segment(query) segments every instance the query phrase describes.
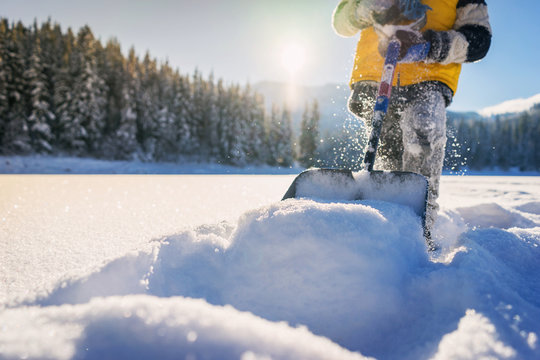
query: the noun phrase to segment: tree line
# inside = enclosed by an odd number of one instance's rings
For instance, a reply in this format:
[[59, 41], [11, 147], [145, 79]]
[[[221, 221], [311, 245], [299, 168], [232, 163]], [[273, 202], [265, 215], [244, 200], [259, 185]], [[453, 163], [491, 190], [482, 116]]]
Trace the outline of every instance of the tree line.
[[540, 103], [528, 111], [515, 114], [498, 115], [490, 118], [468, 117], [450, 117], [448, 122], [449, 140], [447, 144], [446, 165], [449, 170], [460, 170], [467, 168], [476, 170], [491, 169], [498, 169], [507, 170], [511, 168], [515, 168], [521, 171], [540, 171]]
[[[488, 118], [475, 114], [448, 113], [447, 128], [447, 139], [444, 169], [453, 173], [462, 173], [467, 170], [502, 170], [517, 169], [521, 171], [540, 171], [540, 103], [525, 112], [493, 116]], [[362, 169], [363, 159], [367, 138], [365, 129], [361, 121], [352, 121], [346, 123], [343, 128], [337, 129], [330, 133], [326, 132], [317, 149], [317, 166], [346, 168], [356, 170]]]
[[[69, 28], [63, 32], [59, 24], [48, 21], [28, 26], [1, 18], [0, 23], [0, 154], [24, 154], [39, 153], [62, 154], [121, 160], [139, 159], [145, 161], [179, 161], [185, 159], [241, 165], [252, 164], [268, 164], [274, 166], [291, 166], [296, 160], [303, 166], [327, 166], [359, 169], [362, 162], [365, 139], [364, 129], [353, 121], [338, 132], [319, 134], [319, 109], [316, 101], [306, 105], [300, 124], [299, 135], [293, 130], [291, 113], [284, 104], [266, 109], [264, 99], [248, 85], [227, 84], [211, 74], [206, 78], [197, 70], [191, 75], [182, 74], [165, 62], [159, 62], [147, 52], [141, 60], [133, 47], [124, 55], [117, 40], [112, 39], [103, 44], [94, 36], [89, 26], [84, 26], [75, 33]], [[517, 168], [524, 170], [540, 170], [540, 105], [522, 114], [501, 115], [491, 119], [458, 115], [449, 116], [445, 166], [447, 170], [460, 171], [464, 169]]]
[[132, 47], [125, 57], [117, 40], [111, 39], [104, 45], [93, 34], [89, 26], [83, 26], [76, 34], [69, 28], [64, 33], [59, 24], [48, 21], [40, 25], [25, 26], [20, 22], [12, 25], [4, 17], [0, 21], [0, 154], [50, 153], [113, 159], [138, 159], [148, 161], [176, 161], [187, 158], [200, 161], [211, 161], [238, 165], [263, 164], [290, 166], [297, 158], [308, 167], [313, 160], [313, 143], [317, 141], [318, 108], [316, 102], [307, 105], [299, 141], [294, 136], [291, 121], [291, 114], [287, 107], [274, 105], [269, 111], [265, 109], [264, 99], [248, 85], [226, 84], [211, 74], [206, 78], [197, 70], [191, 75], [182, 74], [165, 62], [160, 63], [147, 52], [141, 60]]

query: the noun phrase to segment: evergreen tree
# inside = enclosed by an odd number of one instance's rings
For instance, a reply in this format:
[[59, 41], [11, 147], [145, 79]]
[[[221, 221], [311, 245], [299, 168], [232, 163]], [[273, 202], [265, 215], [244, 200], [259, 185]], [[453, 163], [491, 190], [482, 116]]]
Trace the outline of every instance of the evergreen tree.
[[279, 164], [282, 166], [292, 166], [295, 154], [294, 154], [292, 124], [292, 120], [290, 111], [285, 107], [282, 112], [281, 120], [279, 125], [280, 133], [280, 146], [279, 150], [280, 158]]
[[54, 76], [55, 84], [53, 95], [53, 102], [52, 106], [55, 110], [55, 116], [56, 120], [51, 128], [54, 139], [60, 148], [68, 150], [72, 148], [82, 148], [83, 144], [81, 142], [80, 146], [73, 146], [76, 139], [70, 135], [75, 135], [81, 129], [74, 129], [71, 125], [72, 117], [70, 112], [72, 97], [72, 89], [74, 80], [72, 77], [71, 64], [72, 52], [75, 45], [75, 36], [69, 27], [61, 46], [61, 58], [57, 71]]
[[67, 150], [79, 155], [96, 154], [102, 140], [105, 126], [106, 104], [106, 87], [105, 83], [98, 73], [97, 58], [101, 48], [100, 44], [95, 39], [89, 27], [85, 26], [78, 32], [73, 49], [69, 55], [68, 74], [64, 74], [66, 78], [66, 84], [62, 84], [57, 94], [59, 102], [59, 120], [61, 128], [60, 138]]
[[26, 70], [24, 73], [25, 81], [28, 87], [26, 92], [27, 98], [26, 102], [28, 105], [27, 120], [32, 147], [36, 150], [50, 152], [52, 151], [52, 147], [49, 142], [52, 137], [50, 124], [55, 117], [53, 113], [50, 111], [51, 97], [48, 91], [47, 82], [44, 69], [42, 62], [42, 56], [40, 42], [39, 38], [36, 38]]
[[216, 142], [218, 137], [216, 125], [218, 121], [217, 117], [218, 113], [215, 108], [216, 98], [215, 86], [213, 82], [213, 75], [210, 75], [210, 81], [205, 81], [200, 73], [197, 69], [193, 76], [191, 97], [192, 101], [192, 110], [190, 118], [192, 127], [196, 141], [194, 144], [197, 146], [196, 152], [204, 157], [208, 158], [219, 152]]
[[126, 68], [125, 59], [121, 51], [121, 47], [116, 39], [110, 39], [107, 43], [103, 51], [103, 58], [99, 63], [99, 67], [98, 71], [102, 78], [106, 86], [106, 97], [106, 121], [104, 131], [104, 136], [113, 135], [120, 125], [122, 109], [125, 107], [125, 86], [129, 81]]
[[179, 154], [190, 154], [196, 146], [194, 145], [193, 130], [189, 125], [190, 123], [190, 115], [192, 112], [191, 95], [190, 90], [191, 86], [188, 77], [181, 76], [177, 70], [175, 77], [173, 111], [175, 115], [174, 122], [174, 132], [176, 148], [176, 152]]
[[533, 142], [535, 141], [530, 136], [532, 129], [532, 121], [529, 113], [525, 112], [518, 117], [516, 127], [517, 125], [516, 134], [516, 165], [521, 171], [527, 170], [531, 168], [532, 158], [532, 151], [531, 151], [534, 147]]
[[158, 85], [157, 64], [156, 60], [152, 59], [147, 51], [142, 63], [138, 68], [137, 75], [140, 80], [140, 90], [137, 95], [136, 105], [137, 113], [137, 140], [143, 152], [138, 156], [145, 160], [153, 160], [155, 153], [157, 130], [157, 121], [159, 105], [157, 101], [158, 95]]
[[267, 157], [268, 151], [265, 146], [265, 130], [264, 123], [265, 117], [264, 100], [261, 95], [252, 92], [248, 84], [243, 95], [243, 104], [242, 108], [245, 112], [245, 119], [246, 127], [245, 131], [244, 152], [246, 156], [246, 161], [253, 163], [263, 163]]
[[216, 89], [216, 97], [217, 117], [215, 127], [216, 125], [216, 131], [218, 138], [218, 142], [217, 146], [218, 150], [219, 161], [224, 162], [228, 162], [230, 151], [230, 127], [233, 121], [229, 104], [230, 100], [230, 94], [225, 87], [222, 79], [220, 79], [217, 84]]
[[8, 98], [9, 98], [7, 85], [8, 81], [8, 65], [7, 42], [9, 25], [6, 19], [0, 19], [0, 152], [3, 148], [3, 142], [5, 130], [7, 123], [7, 119], [9, 112]]
[[156, 151], [155, 158], [160, 161], [167, 160], [175, 160], [178, 154], [177, 149], [176, 128], [175, 130], [176, 123], [174, 109], [175, 111], [175, 85], [173, 77], [173, 71], [166, 63], [160, 67], [158, 78], [158, 97], [156, 101], [158, 102], [158, 107], [156, 135]]
[[138, 59], [133, 48], [125, 58], [116, 39], [108, 41], [104, 48], [88, 26], [82, 27], [75, 35], [69, 27], [64, 34], [59, 25], [48, 20], [39, 27], [36, 21], [29, 29], [20, 23], [10, 26], [6, 19], [0, 19], [0, 150], [4, 153], [29, 153], [33, 151], [55, 151], [117, 159], [129, 159], [135, 156], [148, 160], [176, 160], [179, 155], [197, 156], [200, 160], [221, 161], [239, 165], [268, 162], [285, 166], [292, 164], [293, 156], [291, 114], [286, 110], [276, 112], [269, 122], [262, 97], [252, 91], [248, 84], [243, 90], [239, 85], [225, 85], [221, 79], [216, 82], [212, 73], [206, 80], [198, 70], [191, 77], [182, 75], [167, 64], [159, 64], [147, 53], [142, 61]]
[[113, 155], [115, 159], [131, 160], [136, 152], [137, 148], [136, 130], [137, 116], [133, 105], [135, 100], [135, 95], [133, 89], [127, 86], [124, 86], [122, 91], [123, 97], [123, 106], [121, 110], [119, 123], [118, 127], [115, 131], [113, 137], [114, 152], [109, 155]]
[[269, 121], [268, 140], [268, 146], [270, 150], [269, 165], [287, 166], [291, 166], [293, 162], [292, 131], [290, 112], [285, 108], [280, 112], [277, 106], [273, 105]]
[[509, 121], [503, 120], [500, 123], [500, 133], [498, 139], [498, 159], [497, 165], [506, 171], [511, 165], [511, 142], [512, 134], [511, 125]]
[[239, 86], [235, 86], [231, 87], [229, 103], [230, 107], [231, 123], [228, 127], [228, 142], [229, 146], [228, 157], [228, 162], [238, 165], [243, 165], [247, 162], [245, 149], [247, 141], [246, 137], [247, 133], [247, 117], [240, 92]]
[[[117, 159], [131, 160], [137, 151], [137, 106], [136, 102], [138, 94], [140, 90], [140, 83], [137, 74], [137, 66], [138, 60], [135, 54], [135, 50], [131, 48], [128, 55], [128, 58], [124, 65], [124, 75], [122, 83], [121, 96], [122, 100], [118, 102], [120, 109], [120, 115], [118, 123], [115, 128], [114, 133], [110, 135], [109, 140], [110, 144], [106, 147], [110, 149], [107, 153]], [[109, 114], [114, 120], [114, 115], [110, 113]], [[110, 101], [109, 109], [113, 106]]]
[[56, 107], [56, 102], [57, 88], [65, 85], [65, 81], [62, 80], [63, 70], [67, 62], [66, 59], [67, 55], [66, 52], [65, 39], [69, 37], [62, 34], [61, 27], [57, 24], [52, 25], [50, 19], [42, 25], [37, 37], [40, 41], [42, 70], [48, 99], [49, 111], [54, 115], [48, 122], [51, 133], [49, 143], [54, 147], [58, 142], [60, 129], [58, 115], [58, 110]]
[[311, 110], [307, 103], [302, 117], [299, 144], [299, 160], [301, 165], [305, 167], [312, 167], [316, 162], [317, 155], [316, 153], [319, 140], [319, 129], [318, 131], [320, 117], [318, 109], [318, 104], [316, 100], [314, 100]]
[[1, 141], [4, 152], [11, 153], [30, 153], [32, 149], [28, 126], [26, 116], [26, 108], [25, 95], [26, 85], [24, 76], [25, 66], [25, 58], [27, 51], [26, 47], [27, 41], [27, 30], [20, 22], [9, 31], [5, 43], [5, 48], [4, 53], [6, 64], [4, 68], [4, 75], [7, 80], [6, 86], [7, 100], [7, 112]]
[[530, 136], [532, 140], [533, 147], [532, 152], [532, 168], [535, 170], [540, 170], [540, 143], [538, 140], [540, 137], [540, 108], [536, 108], [534, 115], [533, 125], [531, 131]]
[[471, 153], [472, 153], [470, 164], [472, 168], [477, 169], [483, 168], [485, 164], [489, 163], [489, 159], [491, 142], [490, 135], [487, 128], [486, 124], [483, 122], [476, 122], [474, 129], [474, 137], [476, 140], [473, 144]]
[[266, 147], [269, 149], [268, 154], [267, 163], [273, 166], [278, 164], [277, 143], [279, 139], [279, 134], [277, 130], [277, 125], [279, 121], [279, 110], [276, 104], [272, 104], [271, 112], [269, 117], [267, 117], [266, 122], [267, 133], [266, 142]]

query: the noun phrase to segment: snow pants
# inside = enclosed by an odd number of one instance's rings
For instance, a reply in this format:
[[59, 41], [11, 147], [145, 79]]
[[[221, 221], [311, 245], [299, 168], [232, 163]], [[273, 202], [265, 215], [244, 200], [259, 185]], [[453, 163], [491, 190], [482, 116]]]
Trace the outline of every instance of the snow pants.
[[[439, 207], [437, 200], [439, 193], [439, 184], [445, 155], [446, 135], [446, 107], [450, 104], [453, 95], [451, 90], [441, 82], [424, 82], [417, 84], [401, 87], [394, 87], [390, 101], [387, 115], [384, 120], [374, 167], [381, 170], [402, 171], [409, 171], [424, 175], [429, 181], [426, 221], [426, 229], [431, 229], [436, 217]], [[378, 88], [378, 84], [374, 82], [359, 82], [354, 84], [348, 104], [349, 110], [363, 121], [367, 126], [368, 134], [370, 130], [372, 116]]]

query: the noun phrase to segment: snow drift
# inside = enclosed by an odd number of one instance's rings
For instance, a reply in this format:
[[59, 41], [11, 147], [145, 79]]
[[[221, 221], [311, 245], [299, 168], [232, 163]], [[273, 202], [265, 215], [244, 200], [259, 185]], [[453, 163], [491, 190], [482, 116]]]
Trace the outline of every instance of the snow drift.
[[[47, 296], [27, 302], [28, 307], [9, 308], [0, 313], [0, 354], [7, 358], [96, 358], [125, 356], [140, 357], [242, 358], [331, 358], [342, 359], [363, 357], [415, 359], [536, 358], [540, 356], [538, 340], [540, 311], [540, 228], [509, 212], [502, 223], [507, 230], [479, 227], [468, 231], [458, 212], [471, 222], [482, 217], [470, 208], [442, 214], [439, 224], [441, 251], [430, 259], [426, 251], [419, 220], [408, 207], [377, 201], [335, 203], [306, 200], [288, 200], [245, 213], [237, 222], [207, 225], [156, 241], [152, 251], [133, 253], [106, 264], [99, 270], [82, 278], [64, 280]], [[494, 206], [476, 206], [477, 212], [485, 212], [488, 219], [495, 212], [505, 212]], [[528, 203], [519, 208], [534, 215], [538, 203]]]
[[144, 295], [132, 295], [123, 297], [97, 298], [83, 305], [11, 310], [1, 315], [3, 329], [0, 345], [2, 358], [29, 358], [52, 359], [86, 358], [101, 359], [241, 359], [245, 360], [277, 358], [282, 359], [324, 359], [329, 358], [358, 360], [366, 358], [342, 348], [325, 338], [311, 334], [305, 327], [292, 328], [285, 323], [274, 323], [245, 312], [240, 312], [229, 306], [211, 306], [203, 300], [178, 297], [160, 298]]

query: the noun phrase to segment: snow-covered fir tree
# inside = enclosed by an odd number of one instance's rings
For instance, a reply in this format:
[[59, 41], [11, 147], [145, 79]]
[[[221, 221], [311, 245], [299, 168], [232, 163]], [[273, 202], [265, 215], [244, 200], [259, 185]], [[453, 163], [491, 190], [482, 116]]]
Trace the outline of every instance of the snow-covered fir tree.
[[217, 145], [220, 161], [228, 162], [226, 160], [230, 157], [231, 139], [231, 128], [233, 124], [233, 120], [230, 106], [230, 93], [226, 88], [222, 79], [220, 79], [217, 84], [216, 89], [216, 106], [218, 110], [216, 122], [216, 131], [219, 137]]
[[216, 125], [218, 121], [218, 113], [215, 108], [215, 104], [217, 100], [217, 96], [212, 74], [207, 82], [198, 70], [195, 70], [192, 79], [192, 89], [191, 93], [192, 105], [192, 110], [190, 118], [191, 127], [196, 140], [195, 144], [197, 148], [196, 152], [207, 159], [219, 152], [218, 147], [216, 142], [218, 137]]
[[219, 161], [225, 163], [241, 165], [245, 162], [245, 155], [242, 145], [244, 142], [243, 125], [242, 127], [243, 119], [242, 107], [238, 85], [236, 85], [226, 88], [224, 84], [223, 80], [219, 80], [216, 88], [215, 109], [215, 113], [216, 117], [213, 126], [217, 135], [216, 146], [219, 156]]
[[270, 158], [268, 162], [272, 165], [285, 166], [291, 166], [293, 163], [293, 153], [291, 115], [289, 111], [285, 106], [281, 112], [275, 104], [272, 106], [271, 115], [268, 124], [268, 143]]
[[174, 72], [166, 63], [160, 67], [158, 75], [158, 96], [156, 100], [158, 108], [156, 134], [156, 145], [155, 156], [156, 160], [163, 161], [165, 160], [174, 161], [177, 155], [176, 131], [175, 108], [175, 95]]
[[238, 85], [235, 85], [229, 88], [229, 95], [230, 95], [228, 104], [231, 124], [228, 127], [228, 142], [229, 146], [227, 159], [231, 164], [244, 165], [247, 161], [245, 149], [245, 144], [247, 144], [247, 116], [246, 111], [241, 94], [240, 89]]
[[318, 103], [315, 99], [310, 107], [307, 102], [302, 117], [299, 142], [299, 155], [298, 157], [301, 165], [305, 167], [310, 167], [316, 164], [317, 156], [317, 147], [319, 143], [319, 124], [320, 116], [318, 108]]
[[28, 42], [28, 30], [19, 21], [6, 35], [4, 40], [3, 61], [5, 65], [3, 69], [4, 76], [7, 81], [6, 85], [7, 103], [7, 112], [4, 116], [3, 120], [4, 122], [1, 142], [3, 151], [7, 153], [28, 153], [32, 151], [29, 129], [27, 122], [26, 103], [26, 98], [25, 94], [26, 86], [24, 74], [26, 66], [25, 62], [26, 50], [26, 45]]
[[149, 53], [147, 52], [141, 64], [137, 68], [137, 76], [140, 82], [140, 90], [137, 94], [136, 104], [137, 120], [137, 138], [141, 151], [139, 155], [143, 160], [154, 160], [157, 131], [157, 122], [159, 106], [157, 101], [158, 93], [158, 83], [157, 64], [156, 60], [151, 58]]
[[128, 62], [124, 59], [120, 51], [119, 45], [115, 43], [109, 43], [106, 49], [106, 62], [113, 65], [115, 69], [114, 74], [105, 75], [105, 80], [109, 91], [107, 111], [107, 120], [105, 136], [100, 151], [102, 157], [123, 160], [130, 160], [135, 156], [137, 149], [136, 129], [137, 114], [135, 108], [139, 82], [135, 79], [135, 64], [137, 60], [133, 49], [129, 51]]
[[243, 108], [246, 113], [246, 124], [244, 150], [248, 162], [255, 163], [263, 163], [267, 157], [268, 149], [266, 148], [265, 135], [265, 126], [264, 128], [265, 115], [264, 100], [261, 95], [252, 92], [251, 87], [248, 85], [244, 91], [243, 96]]
[[71, 123], [71, 119], [70, 106], [72, 98], [72, 91], [73, 81], [71, 67], [71, 56], [75, 43], [75, 37], [71, 29], [68, 29], [63, 39], [61, 47], [61, 52], [62, 56], [56, 72], [54, 75], [54, 85], [52, 107], [55, 112], [55, 121], [52, 127], [52, 132], [59, 148], [69, 150], [72, 146], [73, 141], [71, 136], [65, 136], [66, 130], [72, 130]]
[[120, 140], [117, 136], [117, 132], [121, 125], [122, 121], [122, 111], [124, 106], [126, 93], [125, 87], [129, 80], [126, 69], [125, 59], [121, 51], [120, 45], [116, 39], [112, 39], [107, 42], [105, 47], [98, 57], [98, 71], [105, 83], [107, 92], [105, 97], [106, 103], [105, 107], [106, 111], [105, 125], [103, 131], [103, 137], [97, 151], [97, 156], [108, 158], [121, 159], [130, 158], [127, 154], [127, 158], [120, 149]]
[[189, 127], [190, 119], [190, 115], [192, 111], [192, 105], [190, 97], [190, 86], [189, 77], [184, 77], [176, 70], [173, 88], [174, 90], [173, 111], [175, 115], [173, 129], [176, 148], [175, 152], [178, 154], [190, 154], [195, 147], [194, 142], [194, 138], [192, 134], [193, 129]]
[[27, 97], [26, 102], [28, 105], [27, 116], [27, 120], [32, 147], [39, 152], [51, 152], [53, 147], [49, 144], [52, 138], [50, 124], [56, 116], [50, 111], [51, 95], [48, 90], [46, 76], [42, 62], [42, 53], [39, 38], [36, 38], [32, 48], [30, 57], [24, 75], [25, 81], [28, 88], [26, 92]]
[[58, 142], [60, 128], [59, 123], [55, 97], [57, 87], [61, 86], [66, 83], [61, 80], [62, 69], [67, 61], [66, 36], [62, 33], [62, 29], [58, 23], [53, 25], [50, 20], [42, 24], [37, 37], [40, 40], [42, 68], [44, 79], [49, 97], [49, 110], [53, 113], [54, 117], [48, 121], [51, 133], [51, 139], [49, 142], [54, 149]]
[[28, 153], [34, 151], [54, 151], [116, 159], [128, 159], [134, 156], [144, 160], [164, 159], [176, 159], [180, 156], [195, 156], [201, 160], [220, 161], [241, 165], [252, 162], [261, 163], [271, 158], [267, 140], [267, 129], [264, 125], [266, 115], [264, 100], [247, 86], [243, 88], [238, 85], [225, 85], [222, 79], [215, 80], [213, 74], [206, 78], [197, 70], [192, 76], [180, 74], [166, 63], [160, 64], [147, 53], [141, 62], [132, 48], [127, 57], [123, 55], [119, 43], [114, 39], [107, 42], [104, 48], [88, 26], [81, 28], [75, 35], [69, 27], [64, 34], [58, 24], [52, 24], [49, 19], [39, 27], [36, 21], [30, 29], [21, 24], [11, 25], [3, 18], [0, 27], [0, 113], [0, 150], [5, 153]]
[[67, 149], [76, 154], [96, 153], [103, 136], [105, 126], [106, 106], [106, 85], [98, 72], [97, 57], [101, 47], [94, 37], [89, 27], [85, 26], [78, 33], [69, 61], [69, 76], [66, 80], [70, 83], [64, 91], [69, 91], [69, 94], [64, 92], [61, 101], [60, 110], [61, 114], [59, 120], [61, 122], [62, 132], [61, 138]]
[[6, 123], [9, 111], [8, 96], [9, 98], [7, 84], [8, 80], [7, 45], [8, 28], [8, 24], [6, 19], [1, 19], [0, 22], [0, 151], [3, 147], [3, 141]]
[[[39, 27], [36, 21], [29, 27], [0, 18], [0, 152], [5, 154], [50, 151], [118, 159], [129, 159], [135, 156], [144, 160], [195, 157], [204, 161], [221, 161], [235, 164], [260, 163], [280, 164], [291, 163], [293, 137], [282, 117], [283, 113], [268, 114], [260, 97], [247, 86], [227, 85], [220, 79], [215, 80], [212, 74], [206, 78], [198, 71], [191, 75], [174, 70], [166, 63], [160, 64], [148, 54], [140, 61], [133, 48], [125, 58], [118, 42], [114, 39], [107, 42], [105, 48], [86, 25], [75, 34], [69, 28], [64, 33], [59, 25], [48, 20]], [[446, 165], [455, 170], [465, 167], [476, 168], [516, 168], [532, 170], [540, 170], [540, 146], [537, 139], [540, 135], [540, 109], [537, 105], [526, 113], [501, 115], [492, 119], [475, 118], [449, 119], [449, 142]], [[354, 168], [358, 165], [363, 152], [357, 138], [358, 131], [348, 128], [345, 132], [325, 135], [316, 157], [322, 162], [315, 164]], [[313, 117], [311, 108], [305, 114], [300, 135], [298, 160], [307, 166], [313, 165], [314, 125], [310, 122]]]

